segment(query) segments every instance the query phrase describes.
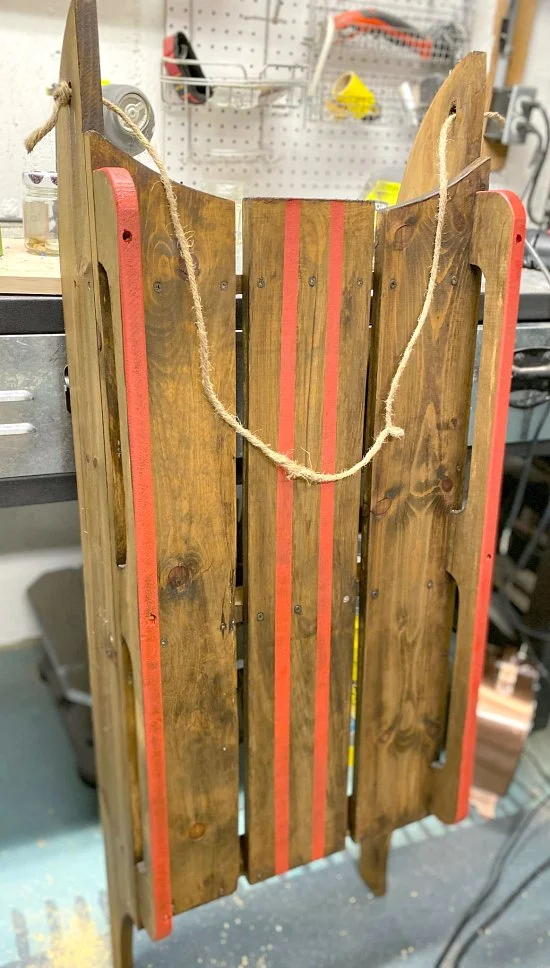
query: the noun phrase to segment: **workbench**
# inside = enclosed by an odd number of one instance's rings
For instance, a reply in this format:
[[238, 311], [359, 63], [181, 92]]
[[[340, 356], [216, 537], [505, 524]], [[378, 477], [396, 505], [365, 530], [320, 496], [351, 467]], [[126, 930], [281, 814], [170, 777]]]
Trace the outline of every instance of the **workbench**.
[[[69, 380], [67, 371], [58, 260], [54, 257], [42, 257], [23, 253], [21, 240], [6, 239], [4, 243], [5, 255], [0, 261], [0, 506], [13, 506], [76, 499], [76, 489], [71, 425]], [[515, 353], [536, 347], [550, 349], [550, 290], [538, 270], [523, 269]], [[529, 440], [539, 419], [540, 407], [529, 410], [510, 409], [507, 438], [508, 445], [513, 446]], [[550, 417], [540, 433], [540, 446], [550, 443]], [[238, 295], [236, 311], [238, 349], [242, 340], [239, 325], [241, 300]], [[477, 355], [478, 363], [481, 345], [483, 305], [481, 303]], [[9, 424], [17, 424], [17, 434], [10, 434]], [[474, 401], [477, 370], [474, 375]]]

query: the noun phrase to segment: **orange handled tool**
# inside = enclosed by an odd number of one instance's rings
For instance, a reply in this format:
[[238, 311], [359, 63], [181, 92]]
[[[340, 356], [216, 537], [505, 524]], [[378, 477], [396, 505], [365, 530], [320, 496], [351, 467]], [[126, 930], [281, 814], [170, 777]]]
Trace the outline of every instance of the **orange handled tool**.
[[461, 34], [454, 23], [439, 24], [430, 35], [423, 34], [409, 23], [375, 8], [365, 9], [345, 11], [328, 19], [326, 33], [309, 89], [309, 94], [313, 95], [318, 87], [319, 81], [334, 40], [338, 37], [352, 37], [359, 33], [369, 33], [381, 36], [397, 46], [404, 46], [417, 52], [421, 58], [430, 61], [449, 61], [452, 65], [455, 60]]

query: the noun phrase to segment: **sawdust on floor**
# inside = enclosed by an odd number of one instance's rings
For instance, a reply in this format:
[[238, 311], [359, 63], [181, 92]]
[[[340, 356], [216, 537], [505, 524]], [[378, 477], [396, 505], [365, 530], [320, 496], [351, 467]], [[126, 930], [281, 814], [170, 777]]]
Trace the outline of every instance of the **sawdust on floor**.
[[[111, 957], [108, 937], [101, 934], [93, 921], [74, 917], [69, 924], [68, 928], [51, 939], [49, 947], [45, 954], [48, 968], [111, 968]], [[40, 965], [45, 964], [42, 959]]]

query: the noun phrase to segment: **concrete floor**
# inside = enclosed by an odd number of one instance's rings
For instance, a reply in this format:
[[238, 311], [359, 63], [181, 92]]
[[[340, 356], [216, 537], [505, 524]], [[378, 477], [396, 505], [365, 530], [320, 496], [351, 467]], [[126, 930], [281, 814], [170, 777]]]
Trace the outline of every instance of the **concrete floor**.
[[[472, 818], [454, 828], [446, 828], [432, 818], [396, 834], [391, 859], [389, 895], [375, 900], [356, 873], [355, 848], [252, 888], [242, 878], [237, 894], [177, 918], [173, 936], [161, 945], [152, 945], [142, 933], [135, 940], [135, 966], [139, 968], [377, 968], [407, 964], [411, 968], [432, 968], [450, 931], [486, 875], [493, 855], [498, 851], [518, 810], [537, 801], [549, 787], [527, 760], [499, 809], [500, 819], [487, 824]], [[0, 650], [0, 968], [110, 968], [102, 843], [94, 791], [84, 786], [76, 775], [71, 747], [49, 693], [37, 674], [38, 648]], [[550, 967], [550, 874], [545, 874], [473, 948], [464, 962], [465, 968], [477, 965]], [[550, 807], [517, 853], [498, 894], [503, 896], [550, 851]], [[540, 758], [550, 763], [549, 734], [536, 734], [530, 742]]]

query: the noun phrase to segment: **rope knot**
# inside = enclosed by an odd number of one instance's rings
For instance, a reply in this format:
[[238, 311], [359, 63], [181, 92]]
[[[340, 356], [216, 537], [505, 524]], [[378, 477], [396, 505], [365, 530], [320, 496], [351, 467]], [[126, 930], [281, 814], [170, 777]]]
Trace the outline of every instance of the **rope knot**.
[[36, 146], [48, 133], [52, 131], [57, 122], [60, 109], [69, 105], [71, 100], [71, 87], [67, 81], [61, 80], [53, 89], [52, 94], [54, 105], [50, 116], [45, 123], [33, 131], [25, 140], [25, 146], [28, 153], [31, 153]]
[[67, 81], [62, 80], [54, 86], [52, 93], [52, 97], [59, 107], [69, 106], [71, 99], [71, 87]]

